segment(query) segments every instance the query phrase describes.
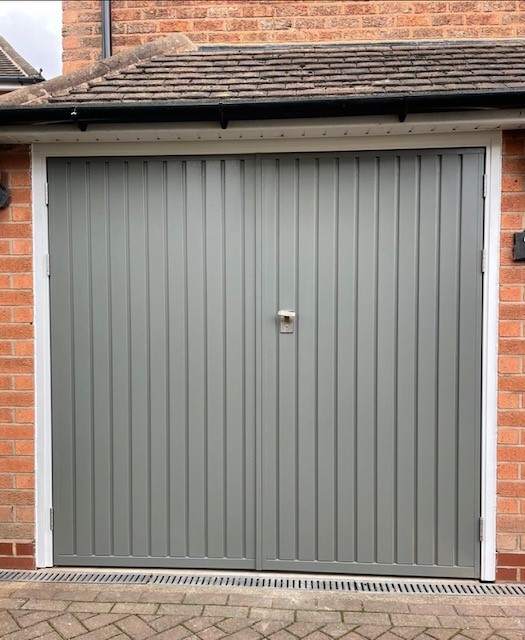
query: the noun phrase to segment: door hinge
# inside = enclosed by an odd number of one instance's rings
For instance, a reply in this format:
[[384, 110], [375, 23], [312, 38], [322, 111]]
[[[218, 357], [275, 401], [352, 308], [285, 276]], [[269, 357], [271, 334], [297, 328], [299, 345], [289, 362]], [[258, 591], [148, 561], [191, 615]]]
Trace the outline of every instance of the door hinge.
[[50, 277], [50, 257], [49, 253], [46, 253], [45, 256], [45, 271], [47, 276]]
[[484, 273], [485, 273], [487, 266], [487, 254], [485, 249], [482, 249], [481, 252], [481, 272]]
[[44, 185], [44, 189], [45, 205], [48, 206], [49, 202], [49, 195], [48, 182], [45, 182]]
[[484, 519], [485, 518], [481, 517], [479, 519], [479, 539], [481, 543], [484, 539]]
[[488, 187], [488, 180], [486, 172], [484, 175], [483, 173], [483, 197], [485, 198], [487, 197]]
[[54, 528], [54, 512], [53, 508], [50, 508], [49, 513], [49, 527], [52, 532]]

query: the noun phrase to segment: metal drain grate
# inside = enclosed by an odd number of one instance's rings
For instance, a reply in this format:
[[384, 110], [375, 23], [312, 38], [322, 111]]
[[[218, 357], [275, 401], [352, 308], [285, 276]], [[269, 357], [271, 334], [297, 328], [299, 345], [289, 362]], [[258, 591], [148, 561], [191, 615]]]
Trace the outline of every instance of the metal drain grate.
[[236, 575], [199, 575], [168, 573], [138, 573], [91, 571], [46, 570], [26, 571], [5, 570], [0, 572], [0, 582], [37, 582], [58, 583], [152, 585], [167, 585], [193, 587], [198, 586], [266, 588], [332, 591], [362, 593], [405, 594], [410, 595], [483, 595], [506, 596], [525, 596], [525, 585], [517, 584], [496, 584], [469, 582], [446, 582], [442, 583], [420, 581], [348, 579], [312, 578]]

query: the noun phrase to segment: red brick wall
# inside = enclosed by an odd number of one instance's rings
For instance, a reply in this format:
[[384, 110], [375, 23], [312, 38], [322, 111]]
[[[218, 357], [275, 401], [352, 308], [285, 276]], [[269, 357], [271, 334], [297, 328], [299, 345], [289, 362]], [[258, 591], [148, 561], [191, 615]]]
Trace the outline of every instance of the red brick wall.
[[[195, 43], [223, 44], [228, 43], [263, 43], [380, 40], [511, 38], [525, 37], [525, 0], [439, 0], [148, 0], [113, 0], [113, 39], [115, 52], [176, 31], [187, 33]], [[63, 0], [63, 67], [65, 73], [100, 58], [101, 50], [100, 25], [100, 0]]]
[[8, 207], [0, 210], [0, 568], [32, 568], [34, 564], [34, 396], [32, 244], [30, 173], [30, 150], [28, 146], [10, 146], [0, 145], [0, 182], [9, 188], [12, 200]]
[[525, 132], [505, 132], [504, 137], [502, 215], [501, 245], [499, 350], [498, 447], [498, 522], [497, 527], [498, 579], [525, 581], [525, 263], [513, 263], [512, 258], [513, 232], [525, 229]]

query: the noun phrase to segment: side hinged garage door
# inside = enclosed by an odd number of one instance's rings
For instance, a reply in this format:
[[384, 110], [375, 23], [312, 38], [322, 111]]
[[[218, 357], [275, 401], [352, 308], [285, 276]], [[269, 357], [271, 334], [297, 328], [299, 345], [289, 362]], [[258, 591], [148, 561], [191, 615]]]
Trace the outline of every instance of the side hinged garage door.
[[[479, 576], [480, 454], [482, 178], [485, 158], [481, 149], [174, 158], [49, 159], [53, 455], [56, 564], [81, 565], [236, 568], [466, 577]], [[294, 312], [284, 319], [284, 333], [278, 311]]]

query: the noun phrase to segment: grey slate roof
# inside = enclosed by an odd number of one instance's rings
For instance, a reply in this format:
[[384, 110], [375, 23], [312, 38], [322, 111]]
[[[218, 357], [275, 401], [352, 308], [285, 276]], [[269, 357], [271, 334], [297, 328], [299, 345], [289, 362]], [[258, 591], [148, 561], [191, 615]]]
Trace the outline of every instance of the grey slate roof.
[[17, 85], [23, 82], [31, 81], [39, 82], [44, 80], [40, 73], [35, 69], [23, 58], [12, 47], [1, 35], [0, 37], [0, 76], [2, 84], [11, 83]]
[[142, 103], [155, 102], [178, 103], [233, 103], [257, 101], [384, 96], [443, 95], [452, 92], [471, 92], [511, 91], [525, 88], [525, 41], [463, 41], [439, 43], [430, 42], [371, 44], [297, 45], [286, 46], [199, 48], [179, 34], [110, 58], [79, 72], [43, 83], [37, 87], [20, 90], [0, 100], [0, 105], [73, 104]]

